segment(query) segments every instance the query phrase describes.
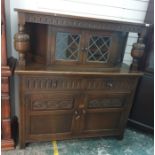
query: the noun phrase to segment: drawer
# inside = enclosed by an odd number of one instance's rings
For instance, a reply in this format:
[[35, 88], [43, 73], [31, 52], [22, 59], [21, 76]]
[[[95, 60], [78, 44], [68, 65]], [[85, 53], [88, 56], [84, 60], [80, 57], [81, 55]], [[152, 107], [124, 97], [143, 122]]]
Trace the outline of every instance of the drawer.
[[95, 90], [114, 91], [130, 91], [134, 89], [137, 82], [137, 80], [135, 77], [119, 76], [113, 77], [115, 76], [110, 76], [108, 77], [104, 76], [100, 78], [95, 78], [77, 77], [79, 78], [66, 76], [65, 77], [59, 76], [33, 76], [35, 77], [31, 76], [29, 77], [25, 77], [23, 82], [24, 82], [25, 89], [32, 91], [36, 90], [40, 91], [45, 90]]
[[24, 88], [30, 90], [67, 90], [65, 89], [70, 90], [79, 90], [84, 88], [84, 86], [83, 79], [81, 78], [72, 78], [68, 77], [52, 76], [31, 76], [29, 77], [24, 77], [23, 81], [24, 83]]
[[111, 77], [95, 78], [89, 78], [85, 79], [86, 87], [87, 90], [101, 90], [108, 91], [112, 92], [112, 91], [116, 92], [120, 92], [121, 90], [121, 92], [128, 91], [128, 92], [134, 89], [137, 82], [137, 79], [134, 77], [128, 77], [121, 76], [117, 77]]

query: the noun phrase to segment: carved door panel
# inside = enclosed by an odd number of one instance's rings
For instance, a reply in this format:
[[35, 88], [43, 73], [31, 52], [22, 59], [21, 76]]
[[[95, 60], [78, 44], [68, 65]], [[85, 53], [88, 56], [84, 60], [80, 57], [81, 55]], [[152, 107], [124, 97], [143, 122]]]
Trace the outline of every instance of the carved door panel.
[[82, 134], [83, 133], [90, 134], [88, 133], [96, 134], [100, 134], [105, 132], [118, 131], [118, 133], [121, 126], [121, 121], [123, 118], [123, 113], [124, 109], [128, 104], [128, 95], [126, 94], [108, 94], [100, 92], [87, 92], [84, 102], [85, 102], [85, 105], [83, 109], [82, 108], [81, 123], [80, 127], [81, 133]]
[[66, 93], [62, 92], [56, 92], [54, 91], [52, 92], [28, 94], [25, 96], [26, 104], [26, 128], [27, 126], [26, 132], [28, 139], [31, 139], [36, 138], [42, 135], [45, 139], [46, 135], [50, 137], [51, 138], [56, 138], [63, 137], [61, 136], [67, 137], [73, 134], [74, 132], [74, 126], [76, 126], [74, 119], [78, 102], [77, 92], [70, 92]]

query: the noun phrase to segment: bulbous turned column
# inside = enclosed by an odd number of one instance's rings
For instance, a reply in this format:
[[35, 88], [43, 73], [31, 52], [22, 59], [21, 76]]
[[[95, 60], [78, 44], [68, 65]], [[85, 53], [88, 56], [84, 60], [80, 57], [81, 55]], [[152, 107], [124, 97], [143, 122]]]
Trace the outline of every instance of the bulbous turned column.
[[19, 25], [18, 28], [18, 33], [15, 34], [14, 39], [14, 46], [16, 50], [19, 54], [19, 62], [18, 60], [19, 66], [25, 66], [26, 62], [25, 61], [25, 56], [26, 52], [30, 49], [30, 41], [29, 43], [30, 38], [28, 34], [25, 33], [24, 25]]
[[133, 58], [132, 65], [131, 63], [130, 70], [135, 71], [137, 71], [139, 67], [138, 64], [141, 57], [142, 59], [143, 53], [144, 55], [145, 44], [143, 43], [144, 33], [140, 34], [138, 34], [138, 39], [137, 43], [134, 43], [131, 51], [131, 55]]

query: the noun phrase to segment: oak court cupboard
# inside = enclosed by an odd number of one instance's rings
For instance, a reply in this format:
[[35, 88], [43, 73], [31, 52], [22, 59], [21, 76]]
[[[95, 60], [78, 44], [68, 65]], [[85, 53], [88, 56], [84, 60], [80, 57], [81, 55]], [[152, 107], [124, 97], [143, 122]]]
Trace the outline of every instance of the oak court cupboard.
[[[126, 22], [120, 22], [105, 20], [50, 13], [26, 10], [15, 9], [18, 13], [18, 33], [15, 34], [14, 39], [15, 48], [19, 54], [19, 59], [15, 72], [19, 77], [20, 82], [19, 86], [20, 102], [19, 100], [20, 112], [20, 129], [19, 140], [21, 148], [25, 147], [25, 143], [40, 141], [58, 140], [74, 138], [78, 138], [102, 136], [116, 136], [122, 139], [125, 126], [132, 103], [133, 98], [138, 80], [142, 74], [138, 69], [138, 63], [143, 54], [145, 46], [143, 40], [146, 30], [145, 24], [132, 23]], [[127, 36], [129, 32], [135, 32], [139, 34], [138, 42], [133, 45], [132, 53], [133, 61], [130, 67], [122, 63]]]

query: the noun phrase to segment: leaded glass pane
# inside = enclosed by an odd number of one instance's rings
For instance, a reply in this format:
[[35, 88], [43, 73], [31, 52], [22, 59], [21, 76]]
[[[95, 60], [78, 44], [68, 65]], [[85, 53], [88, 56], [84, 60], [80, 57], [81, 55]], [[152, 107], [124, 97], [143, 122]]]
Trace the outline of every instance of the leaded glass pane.
[[72, 60], [79, 60], [79, 56], [80, 42], [80, 35], [76, 34], [67, 33], [61, 32], [57, 32], [56, 39], [56, 59]]
[[87, 53], [87, 61], [97, 61], [105, 63], [108, 61], [109, 55], [109, 50], [111, 43], [111, 37], [107, 36], [92, 36], [89, 41], [89, 43]]

